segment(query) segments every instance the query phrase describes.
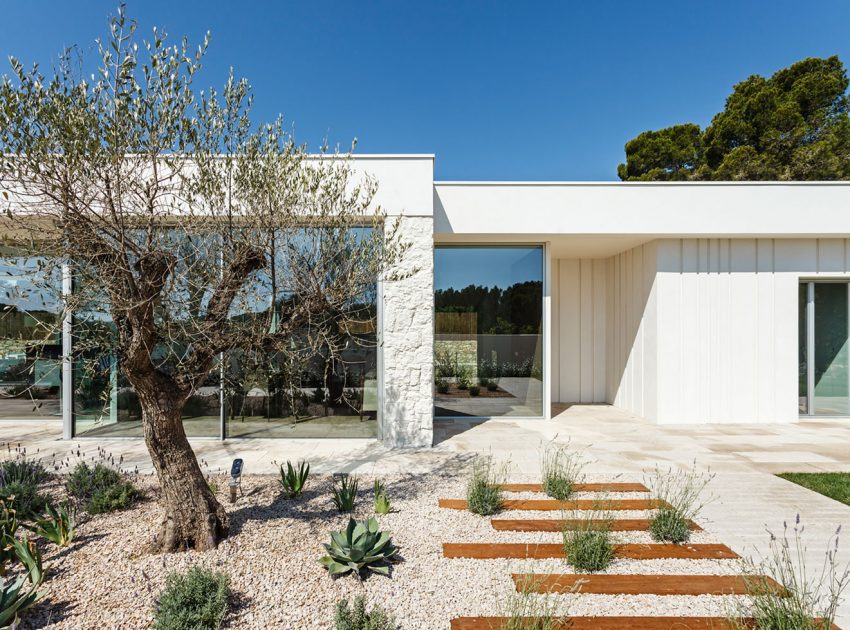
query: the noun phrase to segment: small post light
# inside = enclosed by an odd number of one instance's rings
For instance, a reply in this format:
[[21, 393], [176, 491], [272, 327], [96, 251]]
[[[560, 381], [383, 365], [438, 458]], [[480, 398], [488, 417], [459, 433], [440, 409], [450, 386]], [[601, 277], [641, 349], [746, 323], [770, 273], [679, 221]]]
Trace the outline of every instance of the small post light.
[[231, 477], [229, 481], [230, 498], [230, 502], [234, 503], [237, 497], [236, 493], [238, 487], [239, 493], [242, 494], [241, 483], [241, 479], [243, 467], [243, 458], [238, 458], [233, 460], [230, 473]]

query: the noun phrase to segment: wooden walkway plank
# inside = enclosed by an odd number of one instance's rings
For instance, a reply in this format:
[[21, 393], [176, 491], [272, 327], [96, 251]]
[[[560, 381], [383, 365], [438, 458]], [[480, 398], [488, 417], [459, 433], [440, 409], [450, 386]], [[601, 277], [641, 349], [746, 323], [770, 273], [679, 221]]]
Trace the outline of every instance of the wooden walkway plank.
[[[614, 493], [627, 492], [649, 492], [649, 489], [642, 483], [612, 483], [578, 483], [573, 486], [573, 492], [610, 492]], [[542, 484], [536, 483], [518, 483], [516, 484], [502, 484], [502, 490], [506, 492], [542, 492]]]
[[[502, 510], [543, 511], [576, 510], [598, 510], [602, 511], [643, 510], [653, 509], [664, 506], [664, 502], [656, 500], [642, 499], [587, 500], [576, 500], [560, 501], [548, 499], [528, 499], [512, 500], [508, 499], [502, 502]], [[462, 499], [439, 499], [438, 503], [440, 508], [467, 510], [467, 501]]]
[[[491, 524], [494, 529], [500, 531], [547, 532], [561, 532], [565, 526], [569, 529], [587, 525], [587, 521], [578, 519], [492, 519]], [[651, 522], [647, 519], [615, 519], [608, 521], [596, 519], [590, 522], [601, 526], [607, 522], [610, 531], [647, 531]], [[693, 531], [702, 531], [701, 526], [689, 520], [689, 528]]]
[[[598, 616], [596, 617], [575, 617], [561, 618], [556, 626], [558, 630], [722, 630], [739, 630], [741, 625], [755, 630], [756, 626], [754, 620], [742, 620], [742, 624], [719, 617], [632, 617]], [[460, 617], [451, 620], [451, 630], [503, 630], [507, 625], [508, 618], [503, 617]], [[831, 630], [841, 630], [834, 623]]]
[[[518, 591], [529, 591], [539, 593], [572, 593], [618, 595], [745, 595], [749, 593], [748, 585], [753, 583], [740, 575], [645, 575], [623, 574], [513, 574], [512, 578]], [[771, 588], [777, 594], [788, 595], [778, 583], [766, 576], [756, 578], [759, 587]]]
[[[447, 558], [496, 559], [508, 558], [515, 559], [545, 559], [565, 557], [563, 544], [558, 543], [443, 543], [443, 555]], [[724, 544], [695, 544], [685, 545], [663, 544], [614, 544], [614, 557], [640, 560], [659, 559], [738, 559], [738, 555]]]

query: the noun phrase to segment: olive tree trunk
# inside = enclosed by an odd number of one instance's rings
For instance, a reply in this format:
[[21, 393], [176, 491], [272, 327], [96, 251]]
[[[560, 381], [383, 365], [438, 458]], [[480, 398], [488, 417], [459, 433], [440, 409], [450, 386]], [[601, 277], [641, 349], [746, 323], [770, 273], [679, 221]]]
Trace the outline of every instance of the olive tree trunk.
[[186, 549], [207, 550], [215, 547], [228, 533], [228, 520], [226, 512], [214, 495], [207, 482], [186, 436], [182, 421], [182, 410], [185, 403], [185, 396], [174, 394], [156, 376], [131, 379], [140, 400], [146, 445], [158, 476], [161, 489], [161, 506], [164, 512], [154, 543], [154, 548], [166, 552]]

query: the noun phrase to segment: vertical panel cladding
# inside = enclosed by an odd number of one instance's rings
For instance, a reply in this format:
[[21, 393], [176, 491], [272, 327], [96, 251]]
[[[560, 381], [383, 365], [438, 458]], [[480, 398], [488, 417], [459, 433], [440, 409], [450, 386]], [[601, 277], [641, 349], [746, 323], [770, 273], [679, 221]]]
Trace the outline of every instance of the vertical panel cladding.
[[841, 239], [667, 239], [659, 242], [657, 295], [658, 319], [658, 421], [663, 423], [790, 422], [797, 420], [798, 374], [798, 284], [802, 278], [849, 279], [847, 241]]
[[559, 355], [560, 359], [560, 402], [581, 402], [581, 322], [580, 261], [576, 259], [559, 260], [560, 291], [559, 299], [560, 323]]
[[560, 388], [560, 295], [560, 260], [552, 259], [550, 263], [550, 273], [549, 284], [551, 296], [550, 301], [551, 306], [550, 337], [547, 341], [550, 345], [550, 371], [551, 401], [561, 401]]
[[400, 229], [404, 239], [411, 245], [401, 264], [400, 271], [411, 274], [401, 280], [384, 282], [382, 288], [383, 322], [381, 338], [383, 357], [384, 390], [382, 427], [384, 441], [391, 446], [406, 447], [420, 447], [431, 446], [433, 439], [433, 298], [433, 219], [429, 217], [402, 217]]

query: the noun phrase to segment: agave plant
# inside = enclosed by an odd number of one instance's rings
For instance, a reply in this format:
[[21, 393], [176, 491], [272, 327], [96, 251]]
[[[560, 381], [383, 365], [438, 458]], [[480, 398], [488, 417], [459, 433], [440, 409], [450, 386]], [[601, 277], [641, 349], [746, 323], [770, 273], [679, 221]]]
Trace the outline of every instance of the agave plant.
[[331, 533], [331, 544], [324, 544], [327, 554], [318, 561], [329, 570], [331, 575], [341, 575], [353, 570], [357, 576], [365, 570], [389, 576], [389, 566], [399, 550], [393, 545], [389, 532], [383, 532], [378, 529], [377, 519], [371, 518], [366, 521], [356, 521], [350, 518], [347, 528], [343, 531]]
[[282, 464], [280, 467], [280, 483], [283, 490], [289, 498], [294, 498], [298, 496], [302, 493], [309, 475], [310, 468], [309, 463], [301, 461], [297, 470], [293, 467], [292, 462], [286, 461], [286, 472]]
[[376, 479], [374, 482], [374, 509], [376, 514], [388, 514], [391, 510], [391, 504], [384, 484], [380, 480]]
[[44, 579], [44, 573], [41, 553], [36, 544], [25, 536], [20, 539], [16, 539], [12, 540], [11, 545], [17, 559], [24, 567], [27, 576], [33, 585], [40, 585]]
[[35, 520], [33, 525], [23, 525], [29, 530], [61, 547], [65, 547], [71, 543], [74, 537], [76, 521], [76, 512], [73, 507], [66, 505], [60, 505], [57, 509], [47, 504], [45, 516]]
[[0, 590], [0, 628], [15, 627], [21, 613], [32, 606], [42, 597], [44, 593], [37, 591], [42, 582], [32, 583], [25, 589], [27, 575], [22, 575], [13, 581], [1, 577]]
[[338, 484], [334, 478], [332, 490], [332, 500], [338, 511], [342, 513], [351, 512], [354, 510], [358, 489], [358, 478], [354, 475], [347, 475], [342, 477]]

